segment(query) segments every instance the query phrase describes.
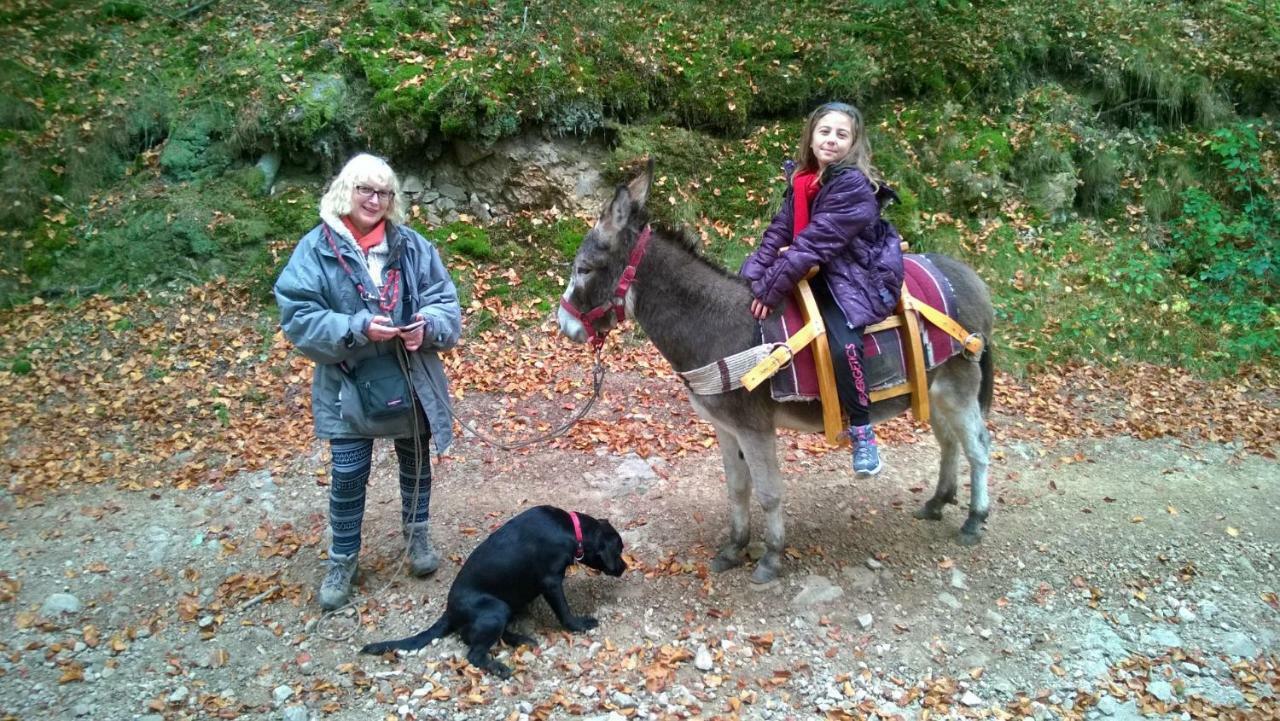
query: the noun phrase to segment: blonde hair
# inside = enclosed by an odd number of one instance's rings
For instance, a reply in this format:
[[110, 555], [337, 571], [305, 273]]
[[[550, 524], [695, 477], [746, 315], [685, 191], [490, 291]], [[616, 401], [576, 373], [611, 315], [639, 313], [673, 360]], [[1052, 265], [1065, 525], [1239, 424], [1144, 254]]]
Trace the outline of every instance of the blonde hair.
[[808, 116], [796, 157], [796, 162], [800, 171], [816, 172], [819, 167], [819, 162], [811, 147], [815, 129], [820, 119], [830, 113], [835, 112], [843, 114], [851, 119], [853, 141], [849, 154], [839, 161], [829, 166], [824, 174], [823, 183], [833, 171], [847, 167], [857, 167], [877, 189], [883, 180], [882, 176], [872, 163], [872, 154], [862, 115], [854, 106], [840, 102], [829, 102], [818, 107]]
[[398, 178], [387, 162], [382, 158], [364, 152], [350, 159], [330, 184], [320, 202], [320, 211], [322, 215], [329, 215], [341, 218], [350, 214], [352, 210], [352, 196], [357, 185], [375, 184], [389, 189], [395, 193], [387, 203], [387, 209], [384, 218], [396, 224], [404, 222], [405, 214]]

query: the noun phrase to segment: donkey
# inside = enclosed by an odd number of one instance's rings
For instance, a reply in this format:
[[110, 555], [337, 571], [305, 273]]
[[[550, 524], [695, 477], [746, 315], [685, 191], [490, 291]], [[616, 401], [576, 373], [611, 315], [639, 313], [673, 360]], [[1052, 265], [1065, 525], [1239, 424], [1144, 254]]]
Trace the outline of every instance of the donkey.
[[[599, 344], [626, 313], [635, 319], [677, 373], [699, 368], [757, 344], [757, 323], [748, 311], [752, 296], [746, 281], [700, 256], [695, 239], [686, 231], [650, 224], [646, 207], [653, 178], [652, 161], [630, 181], [620, 185], [578, 250], [558, 315], [560, 331], [574, 342]], [[779, 577], [784, 551], [783, 489], [776, 448], [776, 428], [822, 432], [820, 402], [775, 402], [766, 383], [752, 392], [741, 389], [717, 395], [689, 395], [696, 412], [714, 426], [724, 465], [730, 508], [728, 539], [713, 558], [712, 569], [719, 572], [744, 564], [749, 537], [749, 500], [753, 494], [763, 509], [765, 550], [750, 578], [754, 583], [767, 583]], [[914, 514], [916, 518], [940, 521], [945, 504], [955, 503], [959, 454], [962, 448], [970, 468], [970, 508], [958, 539], [964, 545], [978, 544], [989, 510], [987, 487], [990, 437], [984, 422], [993, 391], [993, 361], [989, 342], [977, 362], [957, 354], [928, 373], [933, 430], [942, 454], [935, 494]], [[956, 292], [959, 324], [990, 339], [995, 316], [987, 287], [969, 267], [944, 255], [927, 256], [948, 277]], [[909, 397], [903, 396], [871, 404], [873, 423], [892, 418], [909, 408]]]

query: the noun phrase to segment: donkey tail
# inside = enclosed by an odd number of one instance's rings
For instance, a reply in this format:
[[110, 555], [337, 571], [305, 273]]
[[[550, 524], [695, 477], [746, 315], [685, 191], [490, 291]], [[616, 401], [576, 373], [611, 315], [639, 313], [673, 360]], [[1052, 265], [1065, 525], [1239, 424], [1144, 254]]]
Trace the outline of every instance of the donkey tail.
[[984, 417], [988, 415], [992, 405], [994, 389], [994, 362], [992, 345], [989, 338], [984, 345], [982, 354], [979, 360], [979, 364], [982, 376], [980, 384], [979, 395], [980, 408]]
[[426, 646], [436, 639], [445, 636], [452, 630], [446, 612], [432, 626], [416, 635], [401, 639], [384, 641], [365, 645], [359, 651], [363, 654], [380, 654], [390, 650], [403, 650], [407, 651], [420, 649]]

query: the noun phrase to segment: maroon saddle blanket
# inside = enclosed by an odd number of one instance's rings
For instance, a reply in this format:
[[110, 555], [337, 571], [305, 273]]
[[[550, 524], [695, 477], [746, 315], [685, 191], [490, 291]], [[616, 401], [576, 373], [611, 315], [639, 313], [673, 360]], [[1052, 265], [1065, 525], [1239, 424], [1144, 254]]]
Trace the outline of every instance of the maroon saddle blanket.
[[[889, 388], [906, 382], [906, 354], [908, 350], [904, 328], [891, 328], [864, 336], [864, 371], [869, 391]], [[904, 256], [905, 285], [911, 296], [955, 318], [955, 293], [949, 281], [925, 255], [910, 254]], [[774, 399], [780, 401], [811, 401], [820, 399], [815, 361], [811, 349], [807, 347], [795, 355], [794, 360], [771, 378], [771, 391]], [[925, 365], [929, 369], [936, 367], [962, 350], [961, 343], [917, 314], [920, 323]], [[788, 301], [779, 313], [772, 313], [761, 325], [763, 340], [768, 343], [783, 342], [803, 326], [802, 314], [796, 301]]]

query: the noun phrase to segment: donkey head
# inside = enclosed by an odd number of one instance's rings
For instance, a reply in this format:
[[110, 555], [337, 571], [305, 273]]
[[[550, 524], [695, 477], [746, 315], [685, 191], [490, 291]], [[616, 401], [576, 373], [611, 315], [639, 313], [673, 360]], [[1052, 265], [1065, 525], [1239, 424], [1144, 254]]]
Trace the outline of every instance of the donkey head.
[[648, 215], [645, 207], [653, 176], [653, 162], [651, 158], [643, 170], [628, 182], [618, 187], [612, 200], [607, 204], [595, 226], [585, 236], [575, 257], [568, 285], [563, 295], [558, 317], [561, 332], [575, 342], [602, 342], [604, 336], [621, 320], [630, 278], [624, 278], [624, 271], [629, 265], [631, 252], [647, 223]]

